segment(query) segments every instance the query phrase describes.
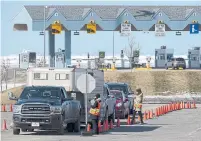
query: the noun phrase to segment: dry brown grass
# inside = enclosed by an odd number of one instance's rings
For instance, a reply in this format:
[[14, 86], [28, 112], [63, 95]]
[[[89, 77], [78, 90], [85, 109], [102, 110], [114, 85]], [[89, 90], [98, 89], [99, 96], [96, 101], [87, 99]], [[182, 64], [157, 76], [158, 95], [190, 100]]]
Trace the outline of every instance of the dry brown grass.
[[16, 101], [9, 100], [8, 97], [8, 92], [13, 92], [14, 95], [18, 97], [19, 97], [23, 89], [23, 86], [19, 86], [21, 87], [17, 87], [7, 90], [3, 91], [1, 94], [1, 104], [14, 104], [15, 102]]
[[136, 87], [141, 87], [143, 91], [146, 95], [150, 95], [161, 94], [168, 91], [170, 93], [168, 94], [173, 94], [185, 92], [201, 92], [201, 71], [184, 71], [180, 70], [174, 71], [167, 71], [163, 70], [165, 71], [144, 71], [124, 72], [105, 72], [105, 80], [107, 81], [118, 82], [122, 82], [129, 83], [133, 89], [136, 89]]

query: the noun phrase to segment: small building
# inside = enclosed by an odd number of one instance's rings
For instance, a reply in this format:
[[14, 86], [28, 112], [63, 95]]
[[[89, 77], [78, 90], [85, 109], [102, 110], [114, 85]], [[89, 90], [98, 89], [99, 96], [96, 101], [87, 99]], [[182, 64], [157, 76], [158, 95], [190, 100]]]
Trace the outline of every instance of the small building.
[[55, 52], [55, 68], [65, 68], [65, 50], [60, 50], [57, 52]]
[[26, 69], [32, 67], [36, 67], [36, 52], [31, 52], [27, 51], [29, 52], [24, 52], [19, 54], [19, 68]]
[[172, 60], [171, 59], [174, 55], [174, 49], [167, 49], [166, 46], [161, 46], [161, 48], [159, 49], [155, 49], [155, 68], [165, 68], [165, 66], [168, 60]]
[[189, 68], [192, 69], [201, 69], [201, 47], [193, 47], [193, 48], [188, 50], [188, 58]]

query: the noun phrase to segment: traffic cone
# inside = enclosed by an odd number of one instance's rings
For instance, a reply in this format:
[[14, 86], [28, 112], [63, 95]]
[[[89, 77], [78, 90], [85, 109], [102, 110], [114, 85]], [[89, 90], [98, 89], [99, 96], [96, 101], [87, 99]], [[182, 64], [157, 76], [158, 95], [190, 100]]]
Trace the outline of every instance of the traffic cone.
[[104, 132], [107, 131], [106, 122], [107, 121], [104, 121], [103, 126], [103, 130]]
[[87, 132], [91, 132], [91, 125], [89, 124], [87, 124]]
[[194, 100], [193, 105], [194, 110], [196, 108], [196, 104]]
[[8, 130], [7, 127], [6, 120], [4, 118], [3, 122], [2, 131], [4, 130]]
[[111, 119], [110, 125], [110, 129], [113, 129], [113, 123]]
[[107, 121], [106, 119], [106, 131], [110, 130], [109, 129], [108, 119]]
[[147, 120], [147, 114], [145, 110], [143, 120]]
[[[130, 125], [131, 123], [129, 114], [127, 120], [127, 125]], [[135, 117], [134, 118], [135, 120]]]
[[98, 128], [100, 134], [102, 131], [101, 121], [98, 122]]
[[151, 110], [150, 113], [150, 119], [154, 118], [153, 117], [153, 110]]
[[189, 102], [189, 106], [190, 110], [192, 107], [191, 106], [191, 102]]
[[189, 109], [190, 108], [189, 103], [188, 101], [187, 103], [187, 108]]
[[150, 109], [147, 114], [147, 119], [150, 119]]
[[10, 104], [10, 112], [13, 112], [13, 106], [14, 105]]
[[117, 122], [117, 127], [120, 127], [120, 119], [118, 117]]
[[2, 105], [2, 112], [6, 112], [6, 106], [4, 105]]

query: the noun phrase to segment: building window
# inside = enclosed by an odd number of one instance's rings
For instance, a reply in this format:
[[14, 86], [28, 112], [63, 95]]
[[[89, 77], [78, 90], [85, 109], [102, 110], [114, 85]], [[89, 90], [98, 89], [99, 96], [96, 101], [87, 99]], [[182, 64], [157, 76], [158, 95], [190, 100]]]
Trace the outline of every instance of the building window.
[[159, 55], [159, 60], [165, 60], [165, 55]]
[[159, 13], [159, 16], [162, 16], [162, 13]]
[[48, 80], [48, 73], [34, 73], [34, 80]]
[[69, 80], [69, 74], [60, 73], [56, 73], [55, 76], [55, 80]]
[[196, 13], [194, 11], [193, 16], [196, 16]]
[[91, 11], [90, 16], [93, 16], [93, 12], [92, 13]]
[[58, 13], [53, 14], [56, 16], [58, 16]]

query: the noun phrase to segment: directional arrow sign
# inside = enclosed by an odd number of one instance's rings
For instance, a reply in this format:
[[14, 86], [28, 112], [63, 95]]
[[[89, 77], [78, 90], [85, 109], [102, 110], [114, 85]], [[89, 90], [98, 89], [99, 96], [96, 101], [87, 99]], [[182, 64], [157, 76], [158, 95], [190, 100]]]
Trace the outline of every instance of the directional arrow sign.
[[82, 74], [82, 76], [81, 74], [77, 80], [77, 86], [78, 90], [82, 92], [83, 93], [88, 94], [86, 93], [90, 93], [95, 89], [96, 85], [96, 81], [95, 80], [91, 75], [87, 74]]

